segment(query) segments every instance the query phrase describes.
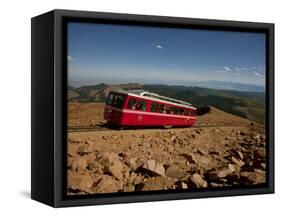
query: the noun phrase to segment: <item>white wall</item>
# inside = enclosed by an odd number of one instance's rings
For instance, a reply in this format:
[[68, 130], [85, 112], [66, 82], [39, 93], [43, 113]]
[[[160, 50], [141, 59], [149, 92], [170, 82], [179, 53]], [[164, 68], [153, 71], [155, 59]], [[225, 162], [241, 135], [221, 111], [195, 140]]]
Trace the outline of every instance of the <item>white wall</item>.
[[[41, 1], [37, 0], [9, 1], [2, 0], [1, 4], [0, 23], [0, 91], [1, 96], [0, 105], [0, 191], [0, 216], [24, 214], [34, 216], [47, 216], [52, 215], [59, 216], [63, 215], [68, 216], [119, 215], [126, 216], [210, 216], [265, 216], [271, 213], [278, 213], [280, 201], [280, 171], [280, 157], [276, 158], [276, 195], [247, 196], [207, 199], [130, 204], [103, 206], [60, 209], [55, 210], [29, 199], [30, 185], [30, 18], [55, 8], [128, 13], [190, 17], [266, 22], [276, 23], [276, 78], [277, 84], [281, 81], [279, 72], [280, 68], [280, 40], [281, 34], [280, 25], [281, 21], [279, 1], [275, 0], [260, 1], [232, 0], [213, 0], [207, 1], [199, 0], [193, 1], [183, 0], [163, 1], [143, 0], [136, 1], [130, 0], [103, 0], [99, 1], [91, 0], [78, 1], [68, 0], [49, 0]], [[279, 97], [281, 86], [277, 85], [276, 89], [276, 111], [281, 111], [281, 102]], [[276, 136], [276, 152], [279, 156], [281, 136], [279, 132]], [[280, 113], [276, 112], [276, 130], [280, 130]]]

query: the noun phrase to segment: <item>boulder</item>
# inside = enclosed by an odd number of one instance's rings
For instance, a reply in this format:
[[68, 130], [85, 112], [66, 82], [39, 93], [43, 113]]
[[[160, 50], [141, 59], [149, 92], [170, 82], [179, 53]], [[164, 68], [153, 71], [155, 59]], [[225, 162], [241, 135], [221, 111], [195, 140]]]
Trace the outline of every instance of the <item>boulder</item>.
[[129, 167], [133, 170], [136, 170], [138, 168], [137, 159], [138, 158], [129, 158], [131, 159], [127, 159], [127, 163]]
[[77, 159], [73, 160], [71, 167], [71, 170], [74, 172], [81, 172], [85, 171], [88, 165], [87, 160], [85, 158], [81, 158], [81, 157], [79, 158], [75, 158]]
[[105, 168], [105, 173], [108, 173], [114, 176], [116, 179], [121, 180], [123, 179], [122, 173], [123, 165], [121, 162], [118, 162], [118, 163], [110, 165], [106, 165]]
[[240, 167], [244, 166], [245, 164], [245, 162], [232, 156], [231, 158], [232, 162], [236, 164]]
[[260, 166], [263, 170], [266, 170], [266, 164], [265, 163], [261, 163]]
[[84, 158], [78, 158], [76, 162], [77, 162], [77, 170], [80, 171], [86, 170], [86, 169], [88, 165], [87, 160]]
[[139, 175], [140, 176], [137, 176], [134, 180], [134, 185], [137, 185], [143, 182], [144, 181], [144, 177]]
[[68, 184], [68, 188], [70, 188], [74, 190], [78, 190], [83, 191], [90, 193], [91, 192], [91, 188], [94, 182], [93, 181], [91, 177], [88, 173], [80, 174], [75, 173], [71, 171], [68, 171], [68, 178], [67, 182]]
[[234, 166], [232, 164], [228, 164], [228, 166], [227, 167], [223, 167], [217, 170], [209, 171], [207, 174], [209, 180], [214, 180], [224, 178], [231, 174], [232, 173], [236, 171]]
[[162, 164], [159, 163], [154, 160], [149, 160], [142, 166], [142, 170], [143, 169], [149, 174], [153, 176], [165, 176], [165, 170]]
[[194, 154], [183, 154], [183, 155], [189, 162], [190, 163], [196, 163], [197, 161], [197, 160]]
[[235, 168], [232, 164], [228, 164], [228, 167], [225, 169], [220, 170], [218, 174], [218, 177], [222, 178], [225, 177], [230, 174], [234, 172], [235, 172]]
[[222, 156], [222, 152], [214, 148], [211, 148], [209, 152], [209, 154], [214, 155]]
[[124, 186], [123, 191], [124, 192], [134, 192], [135, 190], [135, 189], [134, 185], [129, 185], [131, 184]]
[[172, 135], [169, 140], [169, 142], [174, 142], [175, 141], [177, 137], [174, 135]]
[[123, 184], [119, 181], [117, 181], [114, 177], [106, 175], [103, 175], [101, 179], [93, 190], [97, 193], [110, 193], [117, 192], [123, 189]]
[[81, 156], [82, 155], [88, 154], [94, 151], [93, 146], [88, 144], [83, 144], [85, 145], [80, 146], [78, 150], [78, 152]]
[[197, 153], [199, 153], [201, 155], [208, 155], [208, 151], [206, 151], [202, 149], [197, 149]]
[[123, 167], [124, 167], [122, 162], [119, 158], [118, 154], [113, 152], [104, 152], [103, 154], [102, 152], [101, 158], [100, 156], [101, 162], [104, 166], [104, 172], [105, 174], [109, 174], [113, 176], [117, 179], [119, 180], [123, 179], [122, 171]]
[[184, 176], [185, 175], [183, 170], [179, 167], [175, 165], [172, 165], [168, 166], [168, 167], [165, 172], [166, 176], [179, 179], [183, 178]]
[[106, 153], [104, 157], [105, 157], [105, 158], [110, 164], [114, 164], [119, 162], [120, 161], [119, 158], [118, 154], [113, 152], [109, 152], [111, 153]]
[[68, 138], [69, 141], [75, 143], [81, 143], [84, 141], [80, 138]]
[[90, 140], [86, 140], [85, 143], [92, 146], [93, 144], [94, 146], [94, 141]]
[[197, 162], [200, 166], [204, 168], [208, 168], [212, 166], [211, 159], [205, 156], [200, 156], [197, 161]]
[[198, 173], [194, 173], [191, 177], [191, 181], [195, 184], [197, 188], [206, 188], [208, 186], [207, 181], [204, 180]]
[[184, 182], [180, 181], [175, 184], [177, 184], [177, 188], [180, 189], [188, 189], [188, 185]]
[[232, 150], [231, 151], [231, 152], [234, 156], [235, 157], [241, 160], [245, 159], [244, 158], [243, 154], [241, 154], [243, 153], [238, 150], [234, 149]]
[[101, 176], [104, 172], [103, 169], [104, 171], [104, 166], [99, 163], [100, 162], [94, 161], [88, 161], [88, 167], [89, 171], [94, 172], [92, 173], [101, 174]]
[[254, 139], [259, 142], [261, 141], [261, 135], [259, 134], [255, 136], [254, 135]]
[[265, 183], [266, 181], [266, 175], [265, 171], [257, 169], [253, 169], [255, 170], [250, 172], [248, 171], [244, 171], [240, 173], [241, 181], [242, 184], [250, 185], [255, 184]]
[[138, 175], [136, 175], [138, 174], [132, 171], [129, 176], [128, 180], [126, 181], [130, 184], [133, 184], [134, 182], [134, 181]]
[[167, 177], [163, 177], [157, 176], [159, 177], [154, 177], [148, 178], [148, 180], [142, 184], [141, 189], [143, 191], [148, 191], [163, 190], [172, 189], [173, 184], [174, 186], [175, 181], [171, 179], [165, 178]]
[[224, 185], [220, 183], [211, 182], [210, 185], [210, 187], [215, 187], [213, 188], [219, 187], [223, 187]]

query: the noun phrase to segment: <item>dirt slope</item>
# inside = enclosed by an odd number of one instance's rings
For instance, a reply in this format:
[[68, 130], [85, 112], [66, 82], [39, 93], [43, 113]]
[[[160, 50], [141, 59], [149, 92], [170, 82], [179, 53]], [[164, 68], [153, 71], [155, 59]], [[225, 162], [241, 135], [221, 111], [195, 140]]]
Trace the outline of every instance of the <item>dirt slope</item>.
[[214, 107], [211, 107], [211, 112], [204, 115], [200, 116], [197, 117], [197, 125], [211, 125], [230, 126], [246, 126], [250, 124], [252, 122], [248, 120], [235, 115], [230, 114], [220, 110]]
[[104, 107], [104, 103], [87, 103], [71, 102], [73, 103], [69, 103], [68, 110], [68, 126], [94, 126], [99, 124], [104, 123], [103, 114]]

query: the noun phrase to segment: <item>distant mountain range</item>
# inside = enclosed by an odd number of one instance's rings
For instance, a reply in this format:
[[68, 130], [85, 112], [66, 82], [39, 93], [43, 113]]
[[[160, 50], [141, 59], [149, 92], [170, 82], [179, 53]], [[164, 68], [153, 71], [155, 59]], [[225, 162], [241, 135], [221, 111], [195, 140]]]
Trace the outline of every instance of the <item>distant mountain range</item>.
[[208, 105], [216, 107], [226, 112], [233, 114], [261, 123], [265, 123], [265, 93], [262, 91], [242, 91], [218, 89], [197, 87], [192, 87], [177, 85], [151, 84], [140, 84], [136, 83], [118, 84], [114, 85], [110, 84], [101, 83], [96, 85], [84, 86], [76, 88], [72, 86], [68, 86], [68, 100], [72, 102], [74, 101], [83, 102], [105, 102], [109, 92], [112, 90], [124, 89], [122, 90], [141, 89], [159, 94], [165, 96], [186, 101], [193, 104], [194, 106], [199, 107]]
[[[164, 82], [165, 84], [170, 85], [180, 85], [190, 87], [198, 87], [216, 89], [229, 90], [233, 90], [251, 92], [265, 92], [265, 86], [243, 83], [234, 82], [222, 81], [211, 80], [207, 81], [184, 81], [181, 80], [177, 81], [168, 81]], [[92, 86], [101, 83], [96, 81], [86, 80], [88, 81], [72, 81], [71, 80], [70, 85], [74, 87], [88, 86]], [[146, 81], [140, 83], [149, 84], [155, 84], [150, 80]], [[124, 83], [132, 83], [128, 81]], [[115, 82], [118, 83], [123, 83], [121, 82]], [[161, 83], [156, 83], [159, 84], [163, 84]]]
[[190, 82], [186, 82], [185, 86], [201, 87], [214, 89], [231, 90], [243, 91], [252, 92], [265, 92], [265, 87], [263, 86], [256, 85], [252, 84], [248, 84], [244, 83], [233, 82], [219, 81], [212, 80], [210, 81], [200, 81]]

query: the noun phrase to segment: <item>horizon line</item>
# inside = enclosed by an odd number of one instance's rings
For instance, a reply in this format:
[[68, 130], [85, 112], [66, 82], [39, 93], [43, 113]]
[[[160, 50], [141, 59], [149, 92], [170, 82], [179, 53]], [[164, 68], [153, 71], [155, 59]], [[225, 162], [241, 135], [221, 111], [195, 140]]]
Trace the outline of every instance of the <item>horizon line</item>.
[[[261, 84], [250, 83], [238, 82], [229, 81], [215, 80], [192, 80], [188, 81], [162, 81], [161, 83], [161, 81], [157, 83], [149, 82], [149, 84], [164, 84], [170, 86], [186, 86], [187, 84], [182, 84], [185, 82], [216, 82], [229, 83], [236, 84], [249, 85], [261, 87], [266, 88], [266, 83], [265, 85]], [[97, 83], [95, 84], [102, 84], [100, 83], [109, 84], [127, 84], [131, 83], [140, 84], [148, 84], [148, 82], [136, 82], [132, 81], [126, 82], [127, 81], [121, 82], [109, 82], [96, 80], [86, 80], [86, 77], [85, 80], [70, 80], [69, 79], [68, 84], [71, 82], [95, 82]], [[174, 82], [183, 82], [180, 84], [170, 84]], [[188, 86], [192, 86], [190, 85], [188, 83]], [[195, 86], [197, 86], [196, 83]], [[96, 81], [99, 81], [97, 82]]]

